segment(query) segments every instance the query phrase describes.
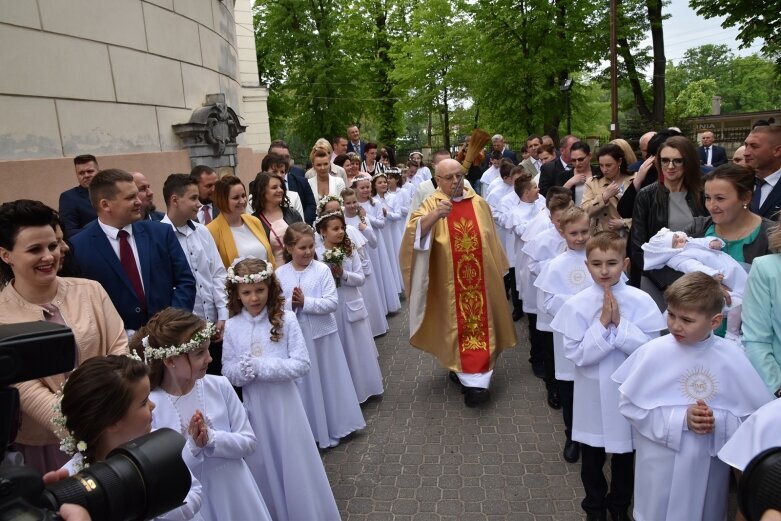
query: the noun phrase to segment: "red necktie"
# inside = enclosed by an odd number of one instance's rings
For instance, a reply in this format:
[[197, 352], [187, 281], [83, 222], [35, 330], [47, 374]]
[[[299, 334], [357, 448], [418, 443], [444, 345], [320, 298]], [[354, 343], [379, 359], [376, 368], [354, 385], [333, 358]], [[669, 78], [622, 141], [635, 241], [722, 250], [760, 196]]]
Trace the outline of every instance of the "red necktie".
[[128, 240], [129, 233], [124, 230], [120, 230], [117, 236], [120, 246], [120, 262], [130, 281], [136, 293], [142, 308], [146, 309], [146, 302], [143, 287], [134, 255]]
[[211, 205], [203, 205], [201, 209], [203, 213], [203, 224], [205, 225], [209, 224], [212, 220], [212, 218], [209, 211], [209, 206]]

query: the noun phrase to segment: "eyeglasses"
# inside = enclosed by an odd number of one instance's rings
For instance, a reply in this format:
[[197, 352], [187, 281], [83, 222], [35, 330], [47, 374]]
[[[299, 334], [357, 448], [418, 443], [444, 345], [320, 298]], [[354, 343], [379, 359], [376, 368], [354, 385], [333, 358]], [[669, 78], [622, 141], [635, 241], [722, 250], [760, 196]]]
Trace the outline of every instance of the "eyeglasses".
[[571, 160], [576, 163], [579, 163], [587, 160], [588, 158], [588, 156], [584, 156], [586, 157], [582, 157], [578, 158], [572, 157]]
[[681, 158], [661, 158], [660, 160], [662, 165], [667, 167], [671, 165], [671, 164], [676, 167], [682, 166], [684, 162], [685, 161]]

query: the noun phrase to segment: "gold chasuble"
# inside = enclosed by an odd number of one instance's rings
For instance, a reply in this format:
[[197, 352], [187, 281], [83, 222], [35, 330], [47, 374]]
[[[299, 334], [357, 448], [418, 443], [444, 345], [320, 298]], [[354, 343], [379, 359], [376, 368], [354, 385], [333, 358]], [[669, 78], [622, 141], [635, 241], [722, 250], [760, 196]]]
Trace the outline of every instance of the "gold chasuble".
[[412, 215], [407, 225], [400, 250], [400, 262], [410, 314], [410, 344], [434, 355], [448, 370], [465, 373], [483, 373], [493, 368], [498, 355], [503, 349], [515, 346], [517, 342], [515, 331], [505, 293], [503, 276], [508, 270], [509, 265], [502, 247], [495, 232], [495, 227], [488, 204], [471, 189], [465, 189], [462, 201], [452, 201], [453, 207], [447, 218], [436, 221], [430, 232], [431, 238], [430, 248], [415, 250], [415, 239], [419, 219], [436, 209], [438, 201], [449, 198], [439, 190], [428, 197]]

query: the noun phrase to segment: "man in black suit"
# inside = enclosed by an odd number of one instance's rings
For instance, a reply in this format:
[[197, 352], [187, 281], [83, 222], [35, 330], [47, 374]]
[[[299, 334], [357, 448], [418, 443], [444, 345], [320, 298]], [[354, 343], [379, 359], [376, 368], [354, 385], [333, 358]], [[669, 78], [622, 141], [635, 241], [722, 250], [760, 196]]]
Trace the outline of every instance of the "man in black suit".
[[210, 167], [206, 165], [197, 165], [191, 170], [190, 177], [194, 179], [198, 185], [199, 196], [199, 200], [202, 205], [197, 214], [198, 222], [204, 225], [208, 224], [219, 215], [219, 210], [213, 203], [212, 198], [219, 175]]
[[573, 144], [578, 141], [578, 138], [572, 135], [566, 135], [561, 139], [559, 150], [560, 154], [558, 158], [543, 165], [540, 170], [539, 189], [541, 195], [546, 196], [548, 188], [556, 184], [556, 179], [564, 174], [565, 171], [572, 168], [570, 154], [570, 150]]
[[781, 207], [781, 184], [779, 180], [781, 176], [781, 125], [756, 126], [746, 139], [744, 157], [746, 164], [755, 169], [756, 179], [756, 184], [750, 207], [752, 212], [769, 219], [778, 220]]
[[153, 199], [154, 193], [151, 188], [150, 184], [142, 173], [138, 172], [130, 172], [138, 189], [138, 197], [142, 204], [142, 220], [161, 221], [165, 215], [163, 212], [156, 211], [156, 208]]
[[[506, 146], [506, 142], [501, 134], [497, 134], [492, 137], [492, 151], [498, 151], [503, 155], [501, 157], [510, 159], [513, 163], [513, 165], [518, 165], [518, 161], [516, 153], [511, 150]], [[485, 166], [486, 168], [491, 165], [490, 164]], [[490, 158], [490, 154], [486, 156]], [[488, 163], [491, 163], [489, 158]]]
[[705, 131], [701, 136], [701, 146], [697, 148], [700, 158], [700, 164], [708, 166], [717, 167], [727, 163], [727, 156], [724, 148], [713, 144], [714, 142], [714, 134], [710, 131]]
[[97, 215], [89, 199], [88, 186], [99, 169], [98, 163], [94, 155], [78, 155], [74, 160], [74, 165], [78, 182], [78, 186], [61, 193], [59, 200], [59, 210], [62, 229], [65, 239], [69, 239], [74, 235], [80, 232], [85, 225], [96, 219]]
[[357, 125], [353, 124], [347, 128], [347, 132], [349, 141], [348, 146], [348, 152], [354, 152], [359, 155], [362, 161], [365, 159], [365, 152], [366, 142], [360, 139], [360, 131]]
[[[299, 195], [304, 212], [303, 218], [306, 222], [311, 225], [316, 217], [316, 201], [312, 190], [305, 176], [305, 172], [299, 168], [291, 166], [288, 171], [285, 177], [286, 189], [290, 191], [295, 191]], [[274, 140], [271, 144], [268, 150], [269, 154], [276, 154], [290, 161], [290, 153], [287, 144], [282, 140]]]

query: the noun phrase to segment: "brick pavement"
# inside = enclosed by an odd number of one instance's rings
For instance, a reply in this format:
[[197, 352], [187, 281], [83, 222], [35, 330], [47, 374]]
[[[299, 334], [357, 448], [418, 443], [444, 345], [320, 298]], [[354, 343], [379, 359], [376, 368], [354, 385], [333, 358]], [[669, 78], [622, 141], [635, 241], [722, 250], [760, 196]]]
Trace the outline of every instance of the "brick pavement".
[[579, 477], [579, 464], [567, 464], [562, 457], [564, 434], [561, 413], [546, 406], [544, 383], [532, 374], [528, 361], [528, 339], [525, 319], [515, 324], [520, 340], [519, 346], [504, 353], [499, 359], [492, 382], [492, 402], [482, 409], [470, 409], [464, 406], [461, 393], [431, 356], [409, 346], [406, 308], [388, 321], [392, 332], [377, 340], [385, 386], [384, 397], [372, 399], [362, 407], [368, 426], [338, 446], [323, 453], [325, 467], [344, 521], [439, 521], [516, 520], [563, 521], [584, 519], [579, 505], [583, 492]]

